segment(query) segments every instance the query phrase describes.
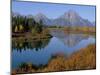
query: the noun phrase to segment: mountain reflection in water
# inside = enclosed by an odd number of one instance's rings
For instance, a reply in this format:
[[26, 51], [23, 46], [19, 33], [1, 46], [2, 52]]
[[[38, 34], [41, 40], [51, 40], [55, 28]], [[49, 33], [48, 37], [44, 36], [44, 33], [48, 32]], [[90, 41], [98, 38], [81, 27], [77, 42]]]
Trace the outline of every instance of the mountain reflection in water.
[[65, 33], [62, 31], [58, 30], [57, 32], [55, 31], [51, 31], [51, 35], [58, 38], [60, 40], [67, 46], [69, 47], [73, 47], [79, 43], [79, 42], [83, 40], [87, 40], [90, 36], [89, 34], [77, 34], [69, 33]]

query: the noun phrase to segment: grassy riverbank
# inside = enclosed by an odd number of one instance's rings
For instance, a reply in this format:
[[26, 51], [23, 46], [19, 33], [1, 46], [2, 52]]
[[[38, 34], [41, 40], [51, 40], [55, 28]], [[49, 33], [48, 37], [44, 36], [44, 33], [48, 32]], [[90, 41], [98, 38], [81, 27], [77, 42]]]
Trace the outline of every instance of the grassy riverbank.
[[57, 27], [56, 28], [52, 27], [50, 28], [49, 26], [48, 30], [56, 31], [59, 30], [66, 32], [64, 33], [78, 33], [91, 34], [95, 34], [96, 30], [95, 31], [95, 27], [89, 27], [85, 26], [81, 27], [75, 27], [77, 26], [73, 27], [59, 27], [61, 28]]
[[37, 40], [41, 39], [45, 39], [53, 37], [49, 34], [49, 30], [47, 29], [45, 29], [40, 33], [33, 34], [29, 32], [25, 33], [13, 33], [12, 36], [13, 38], [11, 39], [16, 41], [17, 40], [23, 40], [27, 39], [34, 40], [39, 39]]
[[15, 70], [12, 70], [13, 75], [17, 73], [17, 74], [22, 73], [28, 73], [43, 72], [48, 72], [59, 71], [63, 71], [67, 70], [65, 71], [78, 70], [82, 70], [91, 69], [95, 69], [96, 67], [96, 48], [95, 44], [91, 44], [93, 45], [90, 45], [85, 48], [83, 48], [78, 51], [74, 53], [70, 56], [69, 57], [65, 57], [62, 55], [53, 56], [49, 61], [48, 64], [43, 66], [37, 67], [34, 65], [30, 63], [25, 63], [21, 64], [19, 68]]

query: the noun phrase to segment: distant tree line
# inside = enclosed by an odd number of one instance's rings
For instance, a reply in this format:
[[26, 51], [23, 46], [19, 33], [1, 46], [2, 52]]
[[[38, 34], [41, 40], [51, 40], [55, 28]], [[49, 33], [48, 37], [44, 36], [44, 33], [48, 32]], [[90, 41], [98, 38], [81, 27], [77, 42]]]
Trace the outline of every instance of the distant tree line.
[[12, 16], [12, 32], [15, 33], [19, 33], [32, 32], [34, 35], [34, 33], [38, 33], [42, 32], [43, 28], [43, 23], [41, 19], [39, 22], [36, 22], [33, 17], [24, 16], [18, 15], [16, 16]]

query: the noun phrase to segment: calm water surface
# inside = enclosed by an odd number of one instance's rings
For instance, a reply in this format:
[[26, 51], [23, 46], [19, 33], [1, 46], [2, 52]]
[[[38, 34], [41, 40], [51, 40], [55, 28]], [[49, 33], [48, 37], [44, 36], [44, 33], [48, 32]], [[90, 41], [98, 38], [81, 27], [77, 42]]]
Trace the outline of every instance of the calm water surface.
[[69, 33], [71, 34], [66, 34], [62, 31], [51, 31], [50, 33], [53, 37], [48, 39], [40, 40], [24, 41], [17, 42], [13, 41], [12, 46], [13, 44], [12, 57], [12, 68], [17, 68], [19, 64], [23, 63], [24, 62], [30, 62], [36, 65], [37, 65], [37, 66], [42, 64], [43, 65], [47, 64], [50, 59], [52, 55], [61, 53], [67, 55], [72, 55], [70, 54], [80, 49], [81, 48], [83, 48], [89, 45], [90, 44], [94, 44], [95, 42], [95, 37], [93, 35], [79, 34], [75, 34]]

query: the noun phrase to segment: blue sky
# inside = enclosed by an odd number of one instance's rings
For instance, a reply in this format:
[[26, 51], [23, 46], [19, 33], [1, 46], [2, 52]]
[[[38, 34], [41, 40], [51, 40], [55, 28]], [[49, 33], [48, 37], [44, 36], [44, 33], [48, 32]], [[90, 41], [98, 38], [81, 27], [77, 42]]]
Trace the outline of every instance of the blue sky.
[[39, 13], [43, 13], [44, 14], [49, 18], [53, 18], [53, 19], [58, 17], [62, 15], [69, 10], [73, 10], [77, 12], [82, 18], [87, 19], [92, 22], [95, 21], [95, 6], [88, 6], [78, 5], [64, 4], [58, 4], [44, 3], [29, 2], [18, 2], [20, 1], [16, 2], [18, 1], [13, 1], [12, 4], [12, 11], [18, 13], [25, 15], [35, 15]]

